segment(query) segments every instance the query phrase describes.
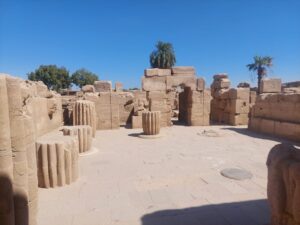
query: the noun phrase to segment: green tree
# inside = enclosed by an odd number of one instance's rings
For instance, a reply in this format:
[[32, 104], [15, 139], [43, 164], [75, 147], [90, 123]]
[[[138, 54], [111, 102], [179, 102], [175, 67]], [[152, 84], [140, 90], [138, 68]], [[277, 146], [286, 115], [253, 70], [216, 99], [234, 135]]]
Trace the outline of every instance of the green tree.
[[249, 70], [249, 71], [253, 71], [257, 73], [258, 87], [257, 93], [258, 92], [260, 91], [260, 84], [263, 77], [267, 76], [267, 69], [271, 67], [273, 64], [273, 58], [268, 56], [263, 57], [261, 56], [256, 56], [254, 57], [254, 61], [252, 64], [248, 64], [247, 66]]
[[69, 75], [69, 71], [66, 68], [62, 67], [58, 67], [55, 65], [41, 65], [40, 67], [33, 72], [30, 73], [26, 75], [28, 75], [28, 79], [34, 81], [43, 81], [45, 85], [47, 85], [48, 88], [52, 90], [58, 91], [61, 89], [69, 88], [71, 84], [71, 80]]
[[94, 84], [95, 83], [93, 82], [98, 80], [98, 76], [95, 74], [85, 69], [79, 69], [72, 74], [71, 79], [73, 83], [81, 88], [82, 86], [90, 84]]
[[156, 50], [153, 51], [150, 55], [150, 63], [152, 68], [159, 68], [166, 69], [170, 68], [175, 65], [176, 61], [175, 52], [171, 43], [170, 43], [159, 41], [156, 45]]

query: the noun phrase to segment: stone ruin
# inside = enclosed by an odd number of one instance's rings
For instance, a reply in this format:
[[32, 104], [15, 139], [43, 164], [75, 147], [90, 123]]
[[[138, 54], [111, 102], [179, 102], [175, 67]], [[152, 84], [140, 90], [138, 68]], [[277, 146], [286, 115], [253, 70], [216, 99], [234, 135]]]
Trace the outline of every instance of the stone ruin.
[[213, 98], [211, 102], [211, 120], [214, 122], [227, 124], [235, 126], [238, 125], [244, 125], [248, 124], [248, 116], [250, 109], [250, 87], [246, 85], [238, 85], [241, 87], [235, 88], [230, 88], [231, 83], [229, 79], [227, 74], [217, 74], [212, 78], [214, 78], [213, 82], [211, 86], [211, 94]]
[[281, 80], [277, 79], [270, 79], [266, 80], [262, 80], [261, 87], [261, 94], [257, 98], [255, 105], [252, 107], [250, 116], [249, 125], [249, 129], [258, 132], [265, 133], [270, 135], [275, 136], [286, 138], [295, 141], [300, 141], [300, 93], [294, 92], [296, 93], [287, 92], [289, 93], [282, 92], [281, 85]]
[[[288, 85], [282, 86], [279, 79], [263, 79], [259, 96], [245, 83], [240, 84], [237, 88], [230, 88], [230, 80], [226, 74], [216, 74], [210, 90], [205, 88], [205, 81], [201, 78], [196, 78], [194, 67], [175, 67], [169, 70], [159, 69], [145, 69], [145, 75], [142, 79], [142, 89], [128, 92], [122, 90], [122, 85], [117, 83], [114, 91], [111, 87], [111, 82], [101, 81], [82, 87], [82, 91], [74, 92], [68, 91], [61, 95], [49, 90], [42, 82], [25, 81], [5, 74], [0, 74], [0, 184], [3, 191], [0, 191], [0, 199], [4, 201], [0, 205], [0, 223], [6, 225], [20, 224], [22, 220], [28, 219], [30, 225], [36, 224], [38, 188], [53, 188], [70, 184], [79, 178], [78, 163], [80, 154], [87, 152], [92, 149], [92, 140], [97, 130], [114, 129], [131, 124], [132, 128], [142, 128], [146, 134], [154, 135], [158, 134], [161, 127], [172, 126], [172, 116], [178, 115], [179, 121], [191, 126], [209, 126], [210, 121], [234, 125], [249, 124], [248, 128], [254, 131], [273, 135], [300, 142], [300, 92], [298, 87]], [[293, 205], [298, 203], [298, 188], [289, 193], [280, 187], [292, 185], [286, 181], [286, 173], [281, 171], [291, 171], [289, 176], [297, 182], [294, 171], [298, 162], [298, 149], [284, 146], [274, 148], [268, 158], [269, 182], [268, 190], [269, 196], [288, 196], [283, 199], [270, 197], [272, 207], [272, 218], [274, 224], [299, 224], [298, 212]], [[296, 200], [290, 201], [291, 193]]]
[[270, 152], [267, 160], [268, 174], [268, 181], [267, 190], [269, 203], [271, 211], [271, 221], [272, 225], [296, 225], [300, 224], [300, 177], [299, 173], [300, 169], [300, 149], [293, 146], [289, 144], [279, 144], [272, 148]]

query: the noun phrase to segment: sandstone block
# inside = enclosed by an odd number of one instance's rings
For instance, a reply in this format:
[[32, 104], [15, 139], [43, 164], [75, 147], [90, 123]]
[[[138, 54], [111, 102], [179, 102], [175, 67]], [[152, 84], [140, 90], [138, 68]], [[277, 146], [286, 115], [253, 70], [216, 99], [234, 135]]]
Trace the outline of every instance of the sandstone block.
[[162, 76], [170, 76], [171, 74], [171, 69], [165, 69], [153, 68], [151, 69], [145, 69], [144, 74], [145, 77]]
[[260, 88], [260, 93], [280, 93], [281, 91], [281, 79], [263, 79], [262, 81], [261, 79]]
[[248, 88], [238, 88], [236, 89], [230, 89], [229, 92], [229, 98], [232, 99], [241, 99], [245, 100], [249, 102], [250, 98], [250, 89]]
[[95, 91], [98, 92], [111, 92], [112, 90], [112, 85], [111, 81], [95, 81], [94, 83]]
[[175, 66], [177, 67], [172, 67], [172, 74], [173, 76], [182, 75], [188, 75], [192, 76], [196, 74], [195, 69], [194, 67], [190, 66]]
[[142, 80], [142, 89], [145, 91], [166, 91], [167, 86], [166, 85], [166, 77], [148, 77], [150, 78], [143, 77]]
[[197, 78], [197, 90], [200, 91], [204, 91], [205, 89], [205, 80], [202, 78]]
[[120, 82], [116, 82], [115, 85], [115, 91], [118, 92], [122, 92], [123, 90], [123, 84]]
[[84, 85], [81, 89], [84, 93], [87, 92], [94, 93], [95, 92], [95, 88], [94, 85]]
[[133, 129], [142, 128], [142, 115], [138, 115], [140, 116], [132, 116], [132, 127]]
[[179, 76], [170, 76], [166, 77], [166, 86], [167, 90], [172, 90], [178, 88], [179, 86], [183, 88], [185, 87], [189, 87], [193, 90], [196, 90], [197, 80], [196, 76], [183, 76], [177, 75]]

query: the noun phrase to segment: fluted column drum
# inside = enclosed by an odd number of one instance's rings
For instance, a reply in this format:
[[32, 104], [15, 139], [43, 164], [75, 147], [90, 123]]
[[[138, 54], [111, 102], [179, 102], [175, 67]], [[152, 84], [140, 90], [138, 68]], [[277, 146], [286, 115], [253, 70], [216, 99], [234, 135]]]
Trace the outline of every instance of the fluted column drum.
[[50, 136], [48, 137], [43, 137], [38, 140], [36, 144], [37, 152], [37, 161], [38, 179], [38, 183], [39, 187], [46, 188], [54, 188], [60, 186], [64, 186], [73, 182], [77, 180], [78, 176], [78, 142], [77, 138], [70, 136]]
[[66, 136], [72, 136], [78, 138], [79, 148], [79, 153], [81, 153], [89, 151], [91, 149], [92, 139], [92, 128], [88, 125], [79, 125], [77, 126], [69, 126], [63, 127], [63, 134]]
[[142, 117], [142, 121], [143, 131], [145, 135], [155, 135], [159, 134], [160, 130], [160, 111], [154, 111], [150, 112], [143, 112]]
[[96, 115], [95, 103], [87, 100], [79, 100], [74, 104], [73, 113], [73, 125], [88, 125], [92, 127], [93, 135], [93, 137], [95, 137], [96, 127], [97, 122], [96, 121], [97, 118]]

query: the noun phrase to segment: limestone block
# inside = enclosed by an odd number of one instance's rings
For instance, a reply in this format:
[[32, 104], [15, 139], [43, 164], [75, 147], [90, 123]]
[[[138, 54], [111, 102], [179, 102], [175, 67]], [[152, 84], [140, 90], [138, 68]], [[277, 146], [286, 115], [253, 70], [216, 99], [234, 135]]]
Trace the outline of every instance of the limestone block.
[[132, 116], [132, 128], [135, 129], [144, 127], [142, 125], [142, 115], [138, 115], [140, 116]]
[[112, 90], [112, 85], [111, 81], [95, 81], [94, 83], [95, 91], [98, 92], [111, 92]]
[[72, 136], [77, 138], [78, 139], [79, 153], [81, 153], [89, 151], [91, 149], [92, 139], [92, 128], [88, 125], [80, 125], [76, 126], [64, 126], [62, 130], [64, 135]]
[[145, 69], [144, 72], [144, 76], [146, 77], [161, 76], [170, 76], [171, 74], [171, 69], [165, 69], [154, 68], [150, 69]]
[[190, 66], [175, 66], [177, 67], [172, 67], [171, 71], [173, 76], [181, 75], [185, 76], [183, 75], [188, 75], [192, 76], [196, 74], [195, 69], [194, 67]]
[[262, 81], [261, 79], [260, 88], [260, 93], [280, 93], [281, 91], [281, 79], [263, 79]]
[[36, 143], [37, 157], [38, 183], [39, 187], [44, 188], [54, 188], [59, 186], [63, 186], [71, 183], [77, 180], [78, 176], [78, 157], [79, 153], [78, 148], [78, 139], [71, 136], [64, 136], [56, 134], [49, 134], [38, 139]]
[[166, 85], [166, 77], [148, 77], [150, 78], [143, 77], [142, 80], [142, 87], [143, 91], [166, 91], [167, 86]]
[[160, 130], [160, 112], [158, 111], [153, 111], [151, 112], [144, 112], [142, 115], [142, 121], [143, 131], [145, 135], [155, 135], [159, 134]]
[[296, 123], [283, 122], [279, 121], [274, 121], [274, 134], [279, 137], [283, 137], [293, 141], [300, 142], [300, 124]]
[[214, 80], [213, 85], [212, 83], [212, 88], [219, 89], [226, 88], [230, 88], [231, 83], [229, 79], [225, 78], [218, 80]]
[[87, 92], [94, 93], [95, 91], [95, 87], [92, 85], [84, 85], [81, 89], [84, 93]]
[[93, 102], [86, 100], [79, 100], [75, 102], [73, 110], [73, 125], [88, 125], [92, 127], [93, 135], [94, 138], [95, 136], [96, 128], [97, 124], [96, 111], [94, 102]]
[[225, 112], [231, 113], [234, 114], [245, 114], [249, 113], [250, 110], [249, 101], [240, 99], [231, 99], [233, 100], [228, 100], [227, 103], [225, 110]]
[[122, 92], [123, 90], [123, 84], [120, 82], [116, 82], [115, 85], [115, 91], [118, 92]]
[[198, 91], [202, 91], [205, 90], [205, 80], [202, 78], [197, 78], [197, 89]]
[[268, 170], [268, 180], [267, 191], [271, 214], [271, 225], [296, 225], [300, 223], [300, 178], [299, 174], [300, 168], [300, 150], [294, 146], [290, 144], [278, 144], [272, 148], [268, 156], [267, 162]]
[[1, 201], [0, 208], [0, 224], [7, 225], [14, 225], [14, 213], [13, 190], [13, 165], [11, 144], [10, 131], [9, 107], [8, 102], [8, 96], [6, 84], [6, 77], [0, 74], [0, 101], [1, 105], [0, 110], [0, 203]]

